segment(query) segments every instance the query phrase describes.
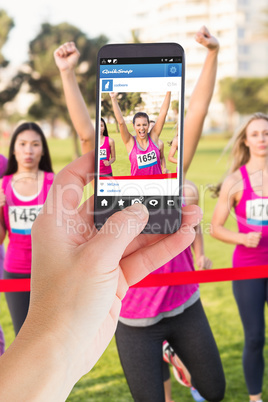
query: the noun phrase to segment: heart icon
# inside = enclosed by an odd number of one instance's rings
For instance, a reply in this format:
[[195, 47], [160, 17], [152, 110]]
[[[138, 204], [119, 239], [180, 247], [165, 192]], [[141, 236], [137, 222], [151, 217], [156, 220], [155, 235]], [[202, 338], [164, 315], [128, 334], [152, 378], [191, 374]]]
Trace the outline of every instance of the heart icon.
[[112, 60], [110, 59], [108, 59], [108, 63], [111, 63]]

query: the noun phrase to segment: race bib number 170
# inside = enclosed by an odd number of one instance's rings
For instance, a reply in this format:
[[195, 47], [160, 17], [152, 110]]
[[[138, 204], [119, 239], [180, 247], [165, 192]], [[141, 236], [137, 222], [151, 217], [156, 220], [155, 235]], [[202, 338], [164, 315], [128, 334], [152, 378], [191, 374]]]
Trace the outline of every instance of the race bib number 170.
[[250, 200], [246, 201], [246, 213], [247, 223], [253, 225], [264, 226], [268, 226], [268, 199], [263, 199], [259, 198], [261, 199]]
[[13, 233], [25, 235], [27, 235], [31, 234], [31, 229], [34, 221], [42, 208], [43, 205], [36, 205], [31, 206], [9, 206], [9, 219], [11, 231]]

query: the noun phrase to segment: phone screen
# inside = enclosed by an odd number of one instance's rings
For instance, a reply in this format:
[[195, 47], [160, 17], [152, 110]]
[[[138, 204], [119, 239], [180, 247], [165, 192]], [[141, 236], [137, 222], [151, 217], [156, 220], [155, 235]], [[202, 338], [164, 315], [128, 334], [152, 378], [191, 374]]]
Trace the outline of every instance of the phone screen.
[[[113, 57], [100, 57], [99, 62], [97, 120], [96, 129], [97, 141], [96, 164], [98, 172], [95, 187], [95, 214], [106, 217], [117, 211], [135, 203], [144, 203], [148, 209], [150, 216], [149, 222], [155, 226], [147, 231], [153, 233], [173, 233], [179, 225], [174, 218], [180, 212], [181, 204], [182, 171], [182, 137], [183, 117], [184, 71], [183, 56], [178, 53], [175, 46], [174, 54], [170, 51], [168, 55], [124, 57], [116, 56], [115, 52]], [[173, 162], [168, 161], [171, 148], [176, 150], [173, 156]]]

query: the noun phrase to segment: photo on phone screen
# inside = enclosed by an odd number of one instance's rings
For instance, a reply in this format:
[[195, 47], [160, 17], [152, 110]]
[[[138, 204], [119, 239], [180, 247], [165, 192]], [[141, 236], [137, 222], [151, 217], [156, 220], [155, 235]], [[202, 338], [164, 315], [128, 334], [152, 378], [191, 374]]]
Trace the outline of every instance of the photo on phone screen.
[[[96, 143], [95, 218], [96, 227], [101, 226], [111, 214], [135, 203], [143, 203], [149, 209], [149, 220], [144, 233], [171, 233], [179, 229], [181, 217], [182, 187], [182, 155], [184, 99], [184, 57], [183, 50], [178, 44], [135, 44], [133, 45], [108, 45], [100, 50], [98, 60]], [[177, 145], [177, 162], [167, 169], [168, 154], [173, 140]]]

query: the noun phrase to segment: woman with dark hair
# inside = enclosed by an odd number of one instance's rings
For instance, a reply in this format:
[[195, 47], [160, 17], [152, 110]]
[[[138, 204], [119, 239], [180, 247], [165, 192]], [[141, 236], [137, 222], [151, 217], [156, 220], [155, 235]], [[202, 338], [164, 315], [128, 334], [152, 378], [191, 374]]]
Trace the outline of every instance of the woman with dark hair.
[[[7, 159], [4, 155], [0, 154], [0, 178], [2, 178], [6, 169], [7, 165]], [[4, 259], [4, 245], [0, 243], [0, 278], [1, 280], [3, 275]], [[0, 325], [0, 356], [4, 353], [5, 347], [5, 343], [3, 331]], [[0, 187], [0, 206], [4, 204], [5, 200], [5, 196], [2, 189]]]
[[[9, 242], [5, 258], [4, 267], [4, 279], [30, 278], [31, 268], [31, 228], [46, 199], [49, 189], [52, 184], [54, 176], [51, 164], [51, 160], [45, 136], [40, 127], [35, 123], [22, 123], [15, 131], [10, 144], [7, 168], [3, 177], [0, 181], [0, 186], [5, 196], [4, 200], [0, 206], [0, 243], [2, 243], [7, 231], [9, 236]], [[17, 335], [27, 315], [29, 304], [30, 292], [11, 292], [6, 294], [6, 298], [12, 319], [16, 335]]]
[[131, 176], [162, 174], [159, 138], [162, 131], [170, 104], [171, 92], [167, 92], [160, 110], [159, 115], [155, 123], [150, 132], [149, 133], [150, 121], [148, 115], [143, 112], [136, 113], [133, 118], [133, 127], [137, 136], [133, 136], [128, 129], [120, 108], [117, 98], [117, 93], [111, 92], [110, 94], [115, 117], [119, 125], [121, 136], [129, 156], [131, 167]]
[[100, 131], [100, 145], [99, 149], [100, 155], [100, 176], [112, 176], [112, 171], [111, 164], [114, 163], [115, 159], [115, 144], [113, 139], [108, 137], [108, 133], [107, 126], [103, 118], [101, 118]]

